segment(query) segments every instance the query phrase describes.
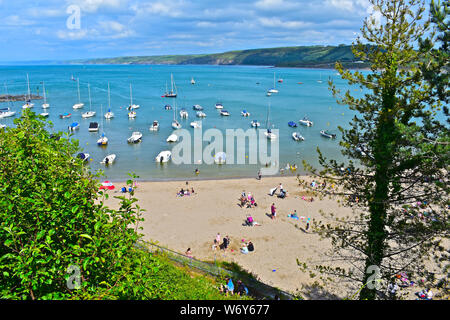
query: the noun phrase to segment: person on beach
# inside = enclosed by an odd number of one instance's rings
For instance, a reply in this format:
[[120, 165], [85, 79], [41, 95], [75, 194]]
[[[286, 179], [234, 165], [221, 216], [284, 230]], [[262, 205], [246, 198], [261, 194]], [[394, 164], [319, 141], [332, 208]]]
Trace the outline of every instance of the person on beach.
[[258, 180], [261, 180], [262, 176], [260, 169], [257, 174], [258, 176]]
[[250, 240], [247, 245], [247, 248], [249, 252], [253, 252], [254, 250], [254, 246], [252, 242]]
[[308, 230], [310, 225], [310, 219], [308, 216], [306, 224], [306, 230]]
[[192, 258], [192, 253], [191, 248], [188, 248], [185, 253], [185, 255], [191, 258]]
[[193, 186], [191, 189], [191, 193], [194, 194], [195, 192]]
[[276, 216], [276, 208], [274, 203], [272, 203], [271, 208], [271, 216], [272, 220], [274, 220]]
[[244, 254], [248, 254], [249, 251], [246, 243], [241, 249], [241, 253]]
[[269, 195], [272, 196], [275, 194], [275, 193], [278, 187], [276, 187], [271, 189], [270, 188]]
[[195, 174], [198, 175], [199, 174], [199, 170], [197, 167], [195, 170]]

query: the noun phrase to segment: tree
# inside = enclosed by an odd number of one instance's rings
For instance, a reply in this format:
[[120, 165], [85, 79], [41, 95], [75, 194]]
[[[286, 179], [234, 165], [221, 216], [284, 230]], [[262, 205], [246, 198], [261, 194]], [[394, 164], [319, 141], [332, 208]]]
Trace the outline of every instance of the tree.
[[[329, 85], [339, 104], [346, 105], [356, 113], [347, 130], [340, 126], [342, 154], [349, 160], [345, 163], [326, 159], [318, 148], [319, 162], [323, 169], [319, 171], [305, 163], [306, 168], [327, 183], [324, 189], [314, 191], [333, 196], [345, 197], [344, 205], [353, 207], [354, 215], [341, 219], [334, 219], [332, 215], [323, 215], [332, 222], [315, 222], [315, 228], [322, 236], [332, 240], [334, 256], [352, 265], [350, 269], [333, 268], [328, 266], [315, 266], [322, 272], [344, 277], [361, 284], [359, 299], [374, 299], [383, 297], [383, 288], [373, 281], [376, 270], [379, 280], [391, 281], [392, 277], [403, 271], [411, 277], [418, 276], [432, 281], [436, 273], [426, 266], [435, 254], [438, 260], [443, 258], [442, 240], [448, 237], [448, 209], [449, 129], [442, 122], [442, 101], [436, 98], [437, 86], [430, 84], [423, 72], [429, 70], [427, 64], [433, 57], [433, 50], [417, 50], [417, 45], [422, 36], [430, 33], [430, 20], [422, 18], [425, 8], [423, 0], [370, 0], [381, 20], [377, 22], [374, 17], [367, 18], [353, 48], [354, 55], [370, 65], [370, 72], [344, 70], [339, 62], [335, 67], [350, 86], [355, 85], [362, 89], [362, 96], [352, 96], [349, 89], [344, 94], [329, 80]], [[426, 43], [433, 48], [436, 36], [432, 32]], [[306, 181], [299, 179], [304, 186], [309, 187]], [[434, 71], [443, 72], [433, 64]]]
[[[120, 197], [120, 208], [116, 210], [106, 207], [104, 201], [108, 195], [99, 190], [98, 175], [93, 175], [79, 159], [73, 156], [78, 152], [78, 143], [62, 133], [50, 134], [46, 129], [47, 123], [27, 109], [22, 117], [14, 121], [17, 127], [0, 132], [0, 299], [206, 299], [220, 299], [221, 295], [209, 280], [191, 276], [179, 270], [163, 259], [137, 248], [136, 244], [142, 240], [139, 224], [143, 210], [138, 206], [133, 192]], [[127, 183], [132, 186], [134, 175]]]

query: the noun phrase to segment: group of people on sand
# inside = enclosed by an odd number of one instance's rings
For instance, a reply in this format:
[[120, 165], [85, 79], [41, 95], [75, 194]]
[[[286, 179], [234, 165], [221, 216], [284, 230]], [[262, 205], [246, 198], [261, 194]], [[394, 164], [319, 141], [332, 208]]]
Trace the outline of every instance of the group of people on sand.
[[241, 246], [240, 252], [244, 254], [248, 254], [249, 252], [253, 252], [255, 249], [253, 243], [250, 241], [247, 242], [246, 241], [242, 247]]
[[191, 190], [189, 190], [188, 183], [189, 182], [186, 182], [186, 186], [185, 188], [181, 188], [181, 189], [177, 194], [177, 196], [181, 197], [183, 196], [187, 196], [195, 194], [194, 188], [192, 187], [191, 186]]
[[283, 199], [283, 198], [287, 197], [287, 190], [284, 189], [282, 184], [280, 183], [279, 185], [269, 190], [269, 195], [272, 196], [273, 196], [278, 189], [280, 190], [278, 195], [276, 196]]
[[220, 233], [217, 233], [216, 238], [215, 238], [212, 246], [212, 250], [216, 250], [218, 249], [226, 251], [230, 244], [231, 240], [229, 236], [227, 234], [222, 240], [222, 244], [221, 241], [221, 237]]
[[243, 209], [244, 207], [249, 208], [256, 207], [257, 205], [257, 204], [254, 197], [250, 191], [247, 196], [244, 189], [241, 194], [240, 201], [240, 205]]

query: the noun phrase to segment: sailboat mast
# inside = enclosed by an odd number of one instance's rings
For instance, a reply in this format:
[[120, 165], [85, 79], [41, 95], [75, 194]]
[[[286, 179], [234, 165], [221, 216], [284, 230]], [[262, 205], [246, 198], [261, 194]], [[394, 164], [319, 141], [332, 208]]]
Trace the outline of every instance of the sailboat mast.
[[46, 101], [46, 92], [45, 87], [45, 83], [43, 80], [43, 84], [44, 98], [44, 104], [48, 103]]
[[28, 100], [31, 100], [30, 86], [29, 81], [29, 76], [27, 72], [27, 79], [28, 93]]
[[134, 105], [133, 104], [132, 95], [132, 86], [130, 82], [130, 106]]
[[268, 110], [267, 114], [266, 125], [267, 129], [269, 129], [269, 121], [270, 107], [270, 98], [269, 101]]
[[11, 107], [11, 103], [9, 97], [9, 95], [7, 87], [6, 82], [4, 84], [6, 95], [8, 106], [9, 107]]
[[88, 82], [88, 92], [89, 98], [90, 112], [91, 110], [91, 98], [90, 89], [90, 85]]
[[173, 88], [173, 74], [171, 74], [171, 91], [172, 95], [174, 91]]
[[79, 78], [77, 78], [77, 82], [78, 96], [78, 102], [81, 103], [80, 94], [79, 82]]
[[108, 81], [108, 107], [110, 110], [110, 85]]

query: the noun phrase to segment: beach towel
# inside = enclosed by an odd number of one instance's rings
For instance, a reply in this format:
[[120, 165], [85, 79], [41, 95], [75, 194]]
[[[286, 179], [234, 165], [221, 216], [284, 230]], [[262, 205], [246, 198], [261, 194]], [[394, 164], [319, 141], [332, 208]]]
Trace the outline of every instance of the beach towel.
[[269, 195], [270, 194], [272, 197], [277, 189], [277, 187], [270, 189]]

